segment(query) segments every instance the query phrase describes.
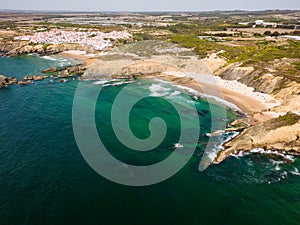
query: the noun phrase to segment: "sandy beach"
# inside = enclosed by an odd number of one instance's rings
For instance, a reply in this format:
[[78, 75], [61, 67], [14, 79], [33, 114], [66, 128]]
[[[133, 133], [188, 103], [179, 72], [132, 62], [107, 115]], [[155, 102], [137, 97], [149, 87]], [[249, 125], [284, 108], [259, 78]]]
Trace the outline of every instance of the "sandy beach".
[[269, 110], [282, 104], [269, 95], [257, 92], [255, 92], [253, 88], [248, 87], [236, 81], [231, 81], [223, 80], [219, 77], [216, 77], [212, 75], [196, 74], [189, 74], [194, 80], [194, 82], [187, 83], [186, 85], [202, 93], [209, 95], [215, 96], [231, 103], [237, 106], [241, 111], [247, 115], [247, 122], [252, 125], [264, 122], [272, 118], [274, 118], [278, 115], [268, 113]]
[[166, 73], [160, 78], [171, 81], [174, 80], [174, 77], [184, 79], [184, 74], [186, 78], [192, 78], [187, 82], [181, 83], [181, 85], [188, 87], [196, 91], [209, 96], [213, 96], [225, 101], [231, 103], [234, 110], [238, 110], [247, 115], [245, 119], [249, 124], [253, 125], [261, 123], [278, 116], [278, 114], [268, 112], [273, 108], [279, 106], [281, 103], [275, 99], [271, 95], [255, 92], [253, 88], [247, 86], [236, 81], [223, 80], [219, 77], [214, 76], [209, 74], [185, 73], [181, 72], [171, 71]]
[[79, 51], [73, 50], [75, 51], [66, 51], [59, 53], [60, 56], [73, 59], [81, 63], [87, 64], [86, 65], [87, 67], [92, 65], [95, 61], [96, 54], [88, 54], [84, 51]]
[[[255, 92], [254, 89], [247, 86], [236, 81], [223, 80], [219, 77], [208, 74], [200, 74], [196, 67], [194, 73], [192, 68], [197, 66], [197, 63], [187, 72], [177, 68], [175, 64], [172, 68], [170, 64], [166, 64], [154, 58], [150, 60], [141, 60], [137, 62], [134, 62], [134, 68], [138, 68], [138, 70], [144, 70], [153, 64], [164, 65], [166, 66], [166, 71], [154, 76], [146, 76], [149, 78], [155, 77], [164, 80], [171, 81], [176, 83], [184, 80], [188, 80], [179, 84], [188, 87], [203, 94], [213, 96], [231, 103], [236, 106], [237, 109], [248, 116], [244, 119], [252, 125], [264, 122], [277, 116], [273, 113], [270, 113], [269, 110], [281, 104], [271, 96], [263, 93]], [[66, 51], [59, 54], [62, 56], [74, 59], [83, 63], [89, 68], [93, 66], [93, 63], [97, 61], [97, 55], [93, 54], [88, 54], [83, 51]], [[120, 68], [132, 67], [130, 60], [124, 64], [123, 60], [120, 64], [115, 60], [111, 62], [114, 66], [116, 68], [108, 68], [108, 70], [112, 70], [113, 75]], [[173, 61], [175, 60], [169, 57], [168, 61]], [[110, 62], [104, 62], [109, 64]]]

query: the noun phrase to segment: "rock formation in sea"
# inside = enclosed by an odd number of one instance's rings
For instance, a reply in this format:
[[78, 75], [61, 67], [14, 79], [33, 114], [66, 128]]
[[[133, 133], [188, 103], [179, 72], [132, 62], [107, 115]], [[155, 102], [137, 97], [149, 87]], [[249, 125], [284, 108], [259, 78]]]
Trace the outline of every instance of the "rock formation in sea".
[[15, 78], [13, 77], [7, 77], [3, 75], [0, 75], [0, 88], [3, 88], [13, 84], [15, 84], [19, 81]]
[[51, 67], [42, 71], [42, 73], [50, 74], [54, 74], [58, 75], [58, 77], [64, 78], [71, 77], [75, 75], [82, 75], [85, 73], [86, 69], [86, 65], [84, 64], [78, 64], [78, 65], [63, 67], [64, 68]]

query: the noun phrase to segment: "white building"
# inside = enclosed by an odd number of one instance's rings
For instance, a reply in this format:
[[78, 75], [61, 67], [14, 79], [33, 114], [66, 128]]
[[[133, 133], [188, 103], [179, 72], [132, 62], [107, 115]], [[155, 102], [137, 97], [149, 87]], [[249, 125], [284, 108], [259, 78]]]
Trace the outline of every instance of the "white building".
[[264, 26], [265, 27], [270, 26], [275, 28], [275, 26], [276, 28], [278, 24], [276, 23], [266, 22], [263, 20], [256, 20], [255, 22], [255, 26]]

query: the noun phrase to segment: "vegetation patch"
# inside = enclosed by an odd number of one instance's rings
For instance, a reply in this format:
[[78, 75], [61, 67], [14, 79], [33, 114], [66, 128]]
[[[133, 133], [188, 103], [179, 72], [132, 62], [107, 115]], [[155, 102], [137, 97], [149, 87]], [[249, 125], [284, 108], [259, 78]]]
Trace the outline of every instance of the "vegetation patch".
[[290, 112], [283, 116], [281, 116], [279, 117], [270, 121], [267, 126], [267, 130], [273, 130], [277, 129], [281, 127], [287, 126], [291, 126], [295, 124], [300, 121], [300, 115], [298, 115]]
[[293, 63], [295, 70], [296, 70], [300, 71], [300, 62], [295, 62]]

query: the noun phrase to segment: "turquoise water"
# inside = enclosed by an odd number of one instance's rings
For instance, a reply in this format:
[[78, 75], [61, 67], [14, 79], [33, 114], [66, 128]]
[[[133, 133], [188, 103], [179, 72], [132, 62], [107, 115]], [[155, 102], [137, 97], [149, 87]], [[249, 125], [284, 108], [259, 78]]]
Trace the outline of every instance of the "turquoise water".
[[[206, 225], [237, 224], [300, 224], [300, 177], [293, 174], [300, 165], [299, 159], [295, 158], [295, 163], [281, 164], [282, 159], [254, 154], [243, 157], [231, 157], [221, 164], [212, 166], [200, 173], [197, 168], [208, 140], [204, 133], [210, 132], [211, 118], [209, 113], [211, 109], [205, 99], [192, 102], [197, 108], [201, 125], [200, 136], [196, 151], [185, 167], [173, 177], [161, 183], [146, 187], [128, 187], [111, 182], [98, 175], [84, 160], [78, 148], [74, 137], [72, 125], [72, 109], [74, 96], [78, 82], [74, 81], [50, 84], [47, 80], [28, 86], [13, 86], [0, 90], [0, 224], [154, 224], [202, 224]], [[145, 153], [138, 152], [127, 149], [116, 138], [110, 123], [110, 112], [114, 99], [124, 86], [108, 86], [103, 89], [97, 103], [96, 112], [96, 122], [99, 134], [107, 147], [116, 158], [135, 165], [148, 165], [165, 159], [172, 153], [174, 144], [178, 142], [180, 128], [179, 117], [169, 103], [159, 98], [148, 98], [142, 101], [132, 110], [131, 121], [132, 130], [137, 137], [142, 138], [149, 136], [148, 121], [155, 116], [161, 116], [169, 126], [167, 136], [163, 143], [153, 151]], [[60, 58], [47, 59], [29, 56], [14, 58], [0, 58], [0, 73], [20, 78], [25, 75], [36, 74], [48, 67], [73, 63]], [[129, 96], [149, 91], [149, 85], [175, 90], [171, 85], [154, 81], [141, 81], [134, 83], [136, 87]], [[222, 128], [225, 118], [218, 118], [217, 124]], [[228, 120], [235, 118], [234, 114], [227, 110]], [[96, 85], [92, 81], [85, 84], [92, 88]], [[217, 104], [213, 106], [216, 112], [221, 108]], [[185, 102], [192, 99], [180, 99]]]

